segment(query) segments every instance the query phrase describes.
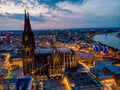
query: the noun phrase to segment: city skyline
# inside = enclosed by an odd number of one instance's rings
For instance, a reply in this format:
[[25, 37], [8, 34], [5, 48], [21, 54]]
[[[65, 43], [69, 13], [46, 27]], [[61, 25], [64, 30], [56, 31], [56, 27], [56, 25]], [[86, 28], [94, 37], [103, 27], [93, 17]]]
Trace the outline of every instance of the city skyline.
[[46, 30], [48, 31], [41, 30], [37, 31], [37, 30], [33, 32], [32, 27], [33, 23], [30, 23], [30, 16], [29, 12], [25, 10], [23, 22], [24, 22], [24, 31], [0, 31], [0, 86], [0, 90], [54, 90], [91, 90], [120, 90], [120, 34], [120, 28], [98, 28], [76, 29]]
[[63, 28], [87, 28], [96, 27], [94, 28], [101, 27], [120, 27], [120, 20], [119, 22], [120, 16], [120, 10], [119, 12], [120, 1], [118, 0], [76, 0], [72, 1], [72, 0], [32, 0], [10, 0], [12, 1], [6, 0], [1, 0], [0, 3], [0, 30], [5, 30], [3, 29], [10, 30], [10, 29], [13, 30], [18, 29], [23, 30], [24, 21], [23, 23], [24, 15], [24, 9], [25, 9], [29, 12], [30, 16], [31, 23], [32, 25], [32, 29], [44, 29]]

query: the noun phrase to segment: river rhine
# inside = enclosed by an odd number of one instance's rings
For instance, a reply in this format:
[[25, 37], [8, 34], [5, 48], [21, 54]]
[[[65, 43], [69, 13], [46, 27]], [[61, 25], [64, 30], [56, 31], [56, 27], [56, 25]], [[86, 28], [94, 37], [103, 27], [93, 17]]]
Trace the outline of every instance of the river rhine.
[[95, 35], [93, 38], [94, 40], [102, 43], [106, 45], [111, 46], [120, 50], [120, 38], [116, 37], [116, 34], [118, 33], [109, 33], [107, 34], [103, 34]]

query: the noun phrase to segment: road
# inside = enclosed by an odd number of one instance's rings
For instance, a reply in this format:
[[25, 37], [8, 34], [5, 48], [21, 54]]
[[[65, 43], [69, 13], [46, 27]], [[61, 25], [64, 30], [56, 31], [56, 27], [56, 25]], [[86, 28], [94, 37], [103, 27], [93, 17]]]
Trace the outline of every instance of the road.
[[77, 62], [80, 64], [85, 68], [86, 68], [87, 72], [91, 71], [90, 70], [90, 67], [80, 61]]
[[9, 52], [6, 56], [4, 63], [4, 68], [8, 70], [9, 71], [10, 70], [10, 66], [11, 66], [9, 62], [10, 56]]

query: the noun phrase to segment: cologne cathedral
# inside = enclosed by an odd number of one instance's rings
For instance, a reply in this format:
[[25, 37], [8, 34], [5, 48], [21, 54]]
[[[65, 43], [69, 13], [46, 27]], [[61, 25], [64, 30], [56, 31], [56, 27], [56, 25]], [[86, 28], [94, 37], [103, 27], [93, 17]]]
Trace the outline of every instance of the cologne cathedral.
[[67, 48], [58, 48], [54, 47], [50, 48], [37, 48], [36, 50], [35, 45], [34, 35], [31, 29], [30, 21], [29, 16], [29, 15], [25, 10], [24, 26], [24, 30], [22, 34], [22, 46], [23, 60], [22, 58], [23, 66], [23, 71], [24, 75], [31, 75], [33, 73], [39, 75], [47, 75], [49, 77], [55, 77], [57, 76], [62, 77], [65, 71], [69, 70], [76, 67], [77, 65], [77, 61], [75, 56], [75, 52], [71, 49]]

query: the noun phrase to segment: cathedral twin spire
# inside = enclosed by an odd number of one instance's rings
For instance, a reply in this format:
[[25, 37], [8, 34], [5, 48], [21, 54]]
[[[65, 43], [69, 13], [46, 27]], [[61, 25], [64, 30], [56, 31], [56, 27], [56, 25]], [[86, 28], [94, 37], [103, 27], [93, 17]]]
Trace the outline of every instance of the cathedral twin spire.
[[29, 17], [29, 13], [25, 12], [27, 11], [25, 9], [24, 23], [24, 32], [22, 32], [22, 46], [23, 60], [22, 58], [23, 64], [23, 71], [24, 75], [27, 75], [31, 73], [34, 68], [33, 62], [34, 60], [34, 54], [35, 44], [34, 35], [31, 29], [30, 21]]
[[30, 22], [29, 15], [28, 11], [27, 13], [25, 9], [25, 13], [24, 24], [24, 31], [27, 32], [31, 31], [31, 27]]

